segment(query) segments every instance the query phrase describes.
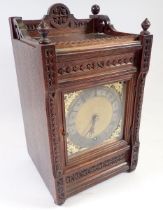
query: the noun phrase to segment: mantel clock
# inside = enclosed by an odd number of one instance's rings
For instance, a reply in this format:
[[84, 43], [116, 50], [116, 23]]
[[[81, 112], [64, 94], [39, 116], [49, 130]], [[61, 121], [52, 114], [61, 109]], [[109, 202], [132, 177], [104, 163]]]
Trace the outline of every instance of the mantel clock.
[[146, 18], [142, 24], [142, 33], [138, 34], [125, 33], [117, 31], [111, 23], [109, 17], [105, 15], [99, 15], [100, 7], [97, 5], [92, 6], [92, 15], [87, 19], [76, 19], [65, 5], [61, 4], [54, 4], [49, 9], [46, 15], [40, 20], [24, 20], [20, 17], [10, 17], [10, 23], [11, 33], [19, 87], [28, 151], [31, 157], [47, 186], [57, 204], [62, 204], [66, 198], [115, 175], [127, 171], [133, 171], [136, 167], [138, 159], [139, 143], [139, 127], [145, 80], [149, 67], [152, 42], [153, 37], [149, 32], [150, 22]]

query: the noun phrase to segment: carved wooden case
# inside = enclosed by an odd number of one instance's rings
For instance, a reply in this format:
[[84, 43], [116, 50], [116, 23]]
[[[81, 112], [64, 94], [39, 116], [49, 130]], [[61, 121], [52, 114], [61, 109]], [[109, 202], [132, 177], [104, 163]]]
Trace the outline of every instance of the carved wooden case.
[[[10, 23], [11, 33], [19, 87], [28, 151], [31, 157], [47, 186], [57, 204], [62, 204], [66, 198], [89, 187], [109, 178], [121, 172], [134, 170], [137, 166], [139, 146], [139, 129], [142, 104], [145, 80], [149, 67], [152, 42], [153, 37], [148, 31], [150, 24], [147, 18], [142, 24], [143, 31], [139, 35], [119, 32], [112, 25], [108, 16], [98, 14], [100, 10], [99, 5], [94, 5], [89, 19], [76, 19], [65, 5], [61, 4], [56, 4], [51, 6], [47, 13], [42, 20], [24, 20], [20, 17], [10, 17]], [[116, 141], [112, 141], [103, 145], [84, 151], [69, 159], [67, 152], [67, 140], [65, 113], [64, 95], [73, 92], [97, 86], [110, 84], [121, 83], [122, 81], [125, 85], [125, 94], [124, 113], [123, 132], [120, 140]]]

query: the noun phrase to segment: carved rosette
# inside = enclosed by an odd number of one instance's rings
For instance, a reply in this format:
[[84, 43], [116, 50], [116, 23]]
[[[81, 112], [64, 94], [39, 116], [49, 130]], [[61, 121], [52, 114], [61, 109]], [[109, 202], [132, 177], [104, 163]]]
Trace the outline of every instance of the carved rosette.
[[45, 17], [46, 20], [52, 28], [62, 28], [67, 27], [74, 28], [78, 28], [86, 26], [89, 20], [83, 20], [77, 19], [71, 14], [70, 13], [69, 9], [63, 4], [55, 4], [50, 7], [46, 16]]
[[50, 15], [51, 20], [50, 22], [53, 27], [59, 26], [63, 26], [63, 25], [67, 24], [68, 21], [70, 16], [70, 12], [68, 8], [65, 5], [61, 4], [57, 4], [53, 5], [53, 6], [49, 8], [48, 13], [49, 17]]
[[138, 74], [136, 86], [135, 88], [136, 92], [135, 98], [134, 113], [132, 130], [131, 141], [132, 146], [131, 159], [130, 171], [132, 171], [136, 168], [138, 160], [139, 146], [139, 131], [141, 114], [143, 98], [144, 91], [145, 79], [149, 69], [150, 60], [152, 43], [153, 36], [151, 35], [147, 35], [147, 33], [143, 34], [142, 33], [140, 37], [141, 39], [143, 48], [142, 51], [142, 57], [140, 66], [140, 70]]
[[45, 61], [44, 62], [44, 72], [46, 80], [47, 92], [46, 100], [48, 120], [49, 136], [51, 147], [52, 160], [53, 174], [55, 178], [56, 191], [57, 201], [55, 201], [59, 204], [61, 204], [64, 202], [65, 198], [64, 181], [63, 176], [63, 172], [61, 150], [59, 140], [57, 118], [58, 120], [57, 111], [57, 94], [55, 90], [56, 88], [56, 84], [57, 80], [56, 73], [55, 60], [56, 62], [55, 53], [55, 47], [53, 46], [47, 46], [43, 48], [43, 53]]

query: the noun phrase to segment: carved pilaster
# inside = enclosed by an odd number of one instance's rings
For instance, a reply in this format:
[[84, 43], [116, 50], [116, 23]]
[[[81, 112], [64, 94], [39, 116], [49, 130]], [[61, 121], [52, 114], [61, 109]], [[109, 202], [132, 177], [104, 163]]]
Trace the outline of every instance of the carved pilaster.
[[55, 48], [56, 47], [48, 45], [50, 46], [43, 46], [42, 51], [44, 63], [44, 73], [45, 77], [46, 87], [48, 91], [52, 91], [56, 88], [57, 82], [57, 78], [56, 65], [56, 61]]
[[140, 119], [141, 115], [142, 103], [143, 98], [144, 88], [146, 73], [140, 73], [137, 80], [136, 89], [135, 101], [134, 110], [133, 122], [131, 136], [131, 144], [132, 148], [131, 155], [131, 160], [130, 171], [134, 170], [136, 168], [138, 160], [139, 146], [139, 133]]
[[152, 43], [153, 36], [147, 31], [150, 25], [149, 21], [146, 19], [142, 24], [143, 31], [141, 33], [140, 37], [142, 44], [142, 51], [140, 67], [137, 77], [137, 80], [135, 89], [136, 93], [135, 94], [134, 111], [133, 122], [131, 134], [131, 145], [132, 147], [131, 156], [130, 171], [132, 171], [136, 168], [138, 160], [139, 146], [139, 131], [141, 114], [143, 98], [144, 91], [145, 79], [149, 69], [150, 59]]
[[47, 112], [48, 128], [50, 145], [51, 153], [52, 166], [53, 170], [53, 174], [55, 179], [56, 193], [56, 203], [58, 204], [62, 204], [65, 200], [64, 177], [63, 179], [63, 168], [61, 150], [60, 142], [58, 132], [58, 120], [57, 93], [57, 88], [56, 90], [57, 84], [57, 79], [56, 62], [55, 47], [53, 46], [45, 46], [43, 47], [44, 67], [45, 83], [47, 91], [46, 98], [46, 108]]

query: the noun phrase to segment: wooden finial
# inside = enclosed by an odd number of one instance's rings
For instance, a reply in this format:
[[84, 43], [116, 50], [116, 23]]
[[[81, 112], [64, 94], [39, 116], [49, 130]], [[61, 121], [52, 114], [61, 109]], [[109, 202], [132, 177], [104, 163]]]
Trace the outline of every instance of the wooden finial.
[[93, 15], [97, 15], [100, 11], [100, 9], [99, 5], [93, 5], [91, 8], [92, 13]]
[[141, 33], [143, 35], [149, 35], [150, 33], [148, 30], [151, 24], [149, 20], [146, 18], [142, 23], [141, 25], [143, 30]]
[[51, 42], [48, 37], [47, 37], [49, 32], [49, 28], [45, 21], [46, 20], [42, 20], [38, 26], [37, 29], [41, 37], [39, 41], [40, 44], [49, 44]]

